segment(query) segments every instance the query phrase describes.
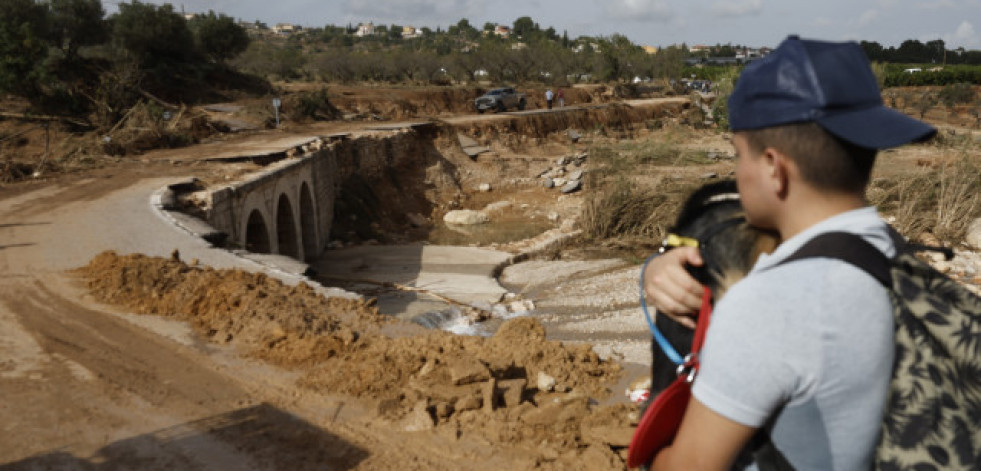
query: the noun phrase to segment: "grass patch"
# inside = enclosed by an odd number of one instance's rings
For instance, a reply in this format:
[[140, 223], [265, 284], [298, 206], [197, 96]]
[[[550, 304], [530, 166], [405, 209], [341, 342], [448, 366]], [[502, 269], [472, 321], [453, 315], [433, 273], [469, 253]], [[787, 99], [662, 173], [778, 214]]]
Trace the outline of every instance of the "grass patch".
[[971, 222], [981, 216], [981, 164], [965, 155], [956, 160], [942, 163], [933, 168], [927, 167], [918, 173], [889, 179], [876, 179], [870, 187], [868, 194], [869, 201], [885, 216], [894, 218], [893, 225], [899, 232], [912, 239], [923, 240], [928, 234], [954, 246], [962, 241]]
[[636, 181], [622, 177], [604, 184], [588, 198], [584, 206], [579, 222], [586, 239], [610, 248], [647, 250], [660, 245], [672, 225], [684, 199], [697, 187], [698, 182], [669, 179], [659, 175], [650, 186], [638, 185]]
[[659, 134], [657, 138], [652, 137], [647, 139], [622, 141], [611, 145], [602, 145], [594, 146], [589, 150], [590, 160], [598, 165], [598, 171], [606, 175], [613, 177], [632, 175], [638, 173], [638, 168], [645, 166], [676, 166], [705, 165], [713, 163], [706, 151], [687, 149], [680, 145], [689, 133], [674, 132]]
[[706, 151], [687, 149], [680, 144], [692, 140], [692, 133], [684, 129], [659, 132], [656, 136], [640, 140], [621, 141], [613, 144], [593, 146], [589, 151], [590, 162], [597, 166], [588, 175], [588, 186], [593, 189], [586, 201], [578, 223], [589, 241], [620, 252], [643, 251], [658, 246], [665, 236], [685, 198], [704, 181], [694, 179], [672, 178], [668, 174], [674, 167], [695, 166], [713, 164]]

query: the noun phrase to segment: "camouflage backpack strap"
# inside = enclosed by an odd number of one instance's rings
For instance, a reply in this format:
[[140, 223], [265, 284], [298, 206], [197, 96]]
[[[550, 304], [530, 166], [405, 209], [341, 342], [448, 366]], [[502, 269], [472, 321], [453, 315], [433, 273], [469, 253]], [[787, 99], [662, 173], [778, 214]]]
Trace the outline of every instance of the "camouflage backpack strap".
[[890, 385], [880, 439], [875, 456], [875, 469], [887, 471], [900, 470], [981, 469], [981, 299], [954, 280], [938, 272], [912, 254], [919, 246], [898, 243], [899, 254], [891, 260], [859, 236], [846, 233], [828, 233], [816, 237], [784, 262], [811, 257], [824, 257], [842, 260], [864, 270], [887, 287], [893, 304], [896, 340], [893, 376]]

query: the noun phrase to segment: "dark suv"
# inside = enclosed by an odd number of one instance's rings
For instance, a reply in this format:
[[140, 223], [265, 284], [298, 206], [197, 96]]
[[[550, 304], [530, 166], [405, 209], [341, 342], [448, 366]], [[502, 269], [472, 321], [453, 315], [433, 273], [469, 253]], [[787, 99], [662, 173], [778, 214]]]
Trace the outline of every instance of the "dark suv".
[[482, 113], [487, 110], [492, 109], [501, 112], [505, 111], [509, 108], [516, 108], [520, 110], [524, 110], [526, 105], [526, 99], [524, 94], [515, 92], [514, 88], [508, 87], [503, 87], [491, 90], [475, 100], [475, 107], [478, 113]]

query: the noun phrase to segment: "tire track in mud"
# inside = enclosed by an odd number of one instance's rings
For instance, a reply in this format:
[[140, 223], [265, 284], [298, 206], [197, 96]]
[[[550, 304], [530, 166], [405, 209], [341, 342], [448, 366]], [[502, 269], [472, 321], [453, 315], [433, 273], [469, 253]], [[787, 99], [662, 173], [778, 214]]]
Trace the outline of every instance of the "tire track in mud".
[[149, 470], [296, 470], [351, 469], [369, 456], [363, 448], [272, 403], [285, 404], [291, 409], [300, 409], [303, 417], [317, 417], [310, 410], [327, 404], [292, 396], [257, 377], [257, 373], [235, 369], [241, 376], [234, 379], [217, 370], [220, 366], [194, 347], [182, 346], [107, 312], [96, 311], [60, 296], [39, 277], [0, 284], [0, 325], [5, 326], [5, 336], [28, 336], [22, 344], [34, 342], [34, 359], [14, 359], [27, 365], [21, 370], [11, 369], [9, 364], [0, 364], [0, 379], [0, 395], [6, 402], [0, 410], [0, 469], [100, 469], [104, 466]]
[[[46, 352], [71, 358], [99, 378], [135, 394], [152, 405], [172, 404], [179, 407], [208, 409], [213, 406], [247, 399], [247, 393], [233, 382], [202, 366], [200, 358], [191, 358], [172, 345], [164, 345], [163, 340], [110, 317], [66, 300], [43, 286], [40, 280], [35, 280], [32, 286], [26, 286], [18, 301], [5, 300], [23, 326], [33, 334], [38, 343]], [[70, 318], [63, 313], [72, 313]]]

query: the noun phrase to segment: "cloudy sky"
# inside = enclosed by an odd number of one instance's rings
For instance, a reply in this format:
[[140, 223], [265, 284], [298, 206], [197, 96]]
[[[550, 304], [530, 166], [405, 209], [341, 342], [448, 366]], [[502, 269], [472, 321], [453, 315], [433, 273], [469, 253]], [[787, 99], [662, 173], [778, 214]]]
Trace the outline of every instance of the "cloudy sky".
[[[479, 29], [487, 22], [511, 25], [517, 17], [529, 16], [543, 28], [552, 27], [561, 34], [564, 30], [573, 38], [581, 35], [602, 36], [621, 34], [640, 44], [662, 46], [678, 43], [715, 45], [729, 43], [756, 47], [775, 46], [788, 34], [798, 34], [803, 37], [833, 40], [874, 40], [885, 46], [898, 46], [905, 39], [929, 40], [944, 39], [948, 49], [963, 48], [981, 50], [981, 0], [568, 0], [148, 0], [143, 1], [157, 4], [172, 3], [176, 9], [191, 13], [212, 10], [246, 21], [260, 20], [270, 25], [284, 21], [310, 27], [355, 24], [363, 22], [446, 28], [464, 18]], [[103, 1], [109, 13], [116, 11], [115, 1]]]

